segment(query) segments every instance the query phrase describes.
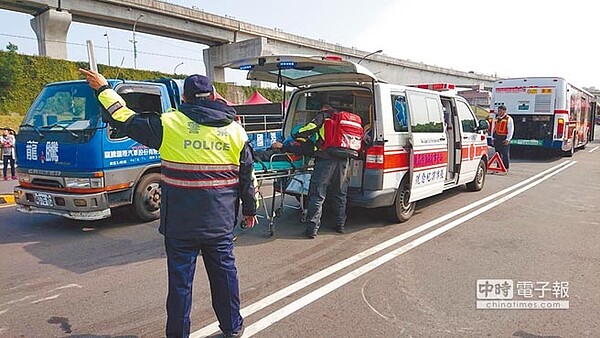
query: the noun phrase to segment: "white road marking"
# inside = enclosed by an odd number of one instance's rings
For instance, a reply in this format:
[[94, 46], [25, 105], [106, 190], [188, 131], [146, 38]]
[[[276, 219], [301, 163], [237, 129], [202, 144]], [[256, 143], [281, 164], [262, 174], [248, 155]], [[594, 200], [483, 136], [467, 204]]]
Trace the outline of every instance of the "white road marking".
[[382, 314], [371, 305], [367, 299], [365, 293], [365, 288], [367, 284], [367, 282], [365, 282], [362, 287], [361, 290], [361, 294], [364, 301], [371, 310], [377, 314], [377, 315], [386, 320], [390, 320], [390, 318]]
[[19, 299], [14, 300], [10, 301], [7, 302], [0, 305], [1, 306], [10, 305], [16, 303], [21, 302], [34, 297], [33, 295], [27, 295], [29, 296], [25, 296]]
[[8, 208], [13, 207], [11, 208], [15, 208], [15, 205], [13, 204], [6, 204], [4, 205], [0, 205], [0, 209]]
[[1, 315], [7, 312], [9, 310], [7, 309], [3, 309], [5, 310], [0, 310], [0, 315]]
[[30, 303], [32, 304], [36, 304], [44, 301], [56, 299], [60, 296], [60, 294], [56, 294], [56, 295], [51, 296], [39, 299], [32, 302]]
[[597, 146], [593, 148], [588, 151], [590, 153], [591, 153], [598, 149], [600, 146]]
[[69, 284], [67, 285], [61, 286], [51, 290], [47, 291], [47, 293], [50, 293], [58, 290], [70, 288], [76, 287], [77, 288], [81, 288], [83, 287], [77, 284]]
[[472, 212], [426, 234], [409, 243], [382, 256], [358, 268], [335, 280], [304, 296], [259, 320], [253, 324], [247, 327], [244, 333], [244, 337], [248, 338], [304, 307], [357, 278], [393, 259], [446, 232], [459, 225], [501, 204], [530, 189], [575, 164], [576, 160], [556, 171], [549, 174], [538, 180]]
[[[288, 286], [242, 309], [240, 314], [245, 318], [304, 288], [363, 259], [368, 257], [417, 234], [479, 206], [494, 200], [500, 196], [505, 194], [560, 168], [574, 162], [567, 160], [512, 186], [466, 206], [458, 209], [404, 233], [348, 258]], [[190, 338], [197, 338], [209, 336], [219, 331], [218, 322], [214, 322], [190, 334]]]

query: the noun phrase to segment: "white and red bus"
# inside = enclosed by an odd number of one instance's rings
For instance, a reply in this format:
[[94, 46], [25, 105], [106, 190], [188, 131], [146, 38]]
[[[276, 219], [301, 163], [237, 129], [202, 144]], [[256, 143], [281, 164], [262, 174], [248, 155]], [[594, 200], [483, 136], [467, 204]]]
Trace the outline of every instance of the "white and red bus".
[[583, 148], [590, 140], [596, 108], [595, 97], [587, 91], [574, 86], [561, 77], [525, 77], [499, 80], [495, 82], [492, 91], [492, 119], [497, 106], [503, 105], [507, 107], [507, 112], [514, 120], [514, 134], [510, 145], [521, 147], [555, 149], [562, 152], [565, 156], [572, 156], [576, 148]]

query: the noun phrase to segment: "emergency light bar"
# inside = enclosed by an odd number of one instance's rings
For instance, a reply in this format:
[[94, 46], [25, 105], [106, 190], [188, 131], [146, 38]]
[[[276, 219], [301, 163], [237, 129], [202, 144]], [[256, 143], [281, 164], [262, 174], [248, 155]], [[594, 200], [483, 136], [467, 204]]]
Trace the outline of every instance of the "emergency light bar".
[[433, 84], [425, 84], [411, 85], [412, 87], [416, 87], [421, 89], [425, 89], [437, 91], [443, 91], [452, 90], [456, 89], [454, 84], [444, 83], [435, 83]]
[[278, 68], [283, 69], [288, 69], [293, 68], [296, 66], [296, 62], [292, 61], [280, 61], [278, 64]]
[[323, 60], [332, 61], [342, 61], [342, 57], [341, 56], [333, 55], [323, 56]]

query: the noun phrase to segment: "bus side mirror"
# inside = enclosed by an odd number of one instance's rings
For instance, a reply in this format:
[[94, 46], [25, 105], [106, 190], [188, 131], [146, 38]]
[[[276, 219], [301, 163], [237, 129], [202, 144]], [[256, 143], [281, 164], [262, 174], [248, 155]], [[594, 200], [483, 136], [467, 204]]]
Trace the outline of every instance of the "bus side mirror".
[[482, 130], [487, 132], [489, 128], [489, 124], [487, 120], [479, 120], [478, 122], [478, 126], [477, 130], [479, 131], [483, 131]]

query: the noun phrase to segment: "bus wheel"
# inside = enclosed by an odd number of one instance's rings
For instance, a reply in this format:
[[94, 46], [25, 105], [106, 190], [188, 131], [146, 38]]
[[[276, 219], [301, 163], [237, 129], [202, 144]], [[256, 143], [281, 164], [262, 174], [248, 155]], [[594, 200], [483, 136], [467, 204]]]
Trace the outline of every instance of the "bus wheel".
[[566, 151], [563, 152], [563, 156], [568, 157], [572, 157], [574, 155], [575, 149], [575, 136], [574, 134], [571, 141], [571, 145], [570, 150]]
[[397, 193], [394, 203], [394, 205], [390, 207], [391, 219], [394, 222], [398, 222], [402, 223], [408, 221], [414, 213], [415, 207], [416, 202], [409, 202], [410, 196], [410, 186], [407, 180], [404, 180], [400, 186], [400, 188]]
[[134, 192], [132, 208], [138, 219], [144, 222], [152, 221], [158, 219], [160, 216], [161, 194], [160, 183], [160, 174], [156, 173], [151, 173], [143, 176], [137, 185]]
[[470, 191], [480, 191], [483, 187], [484, 186], [487, 169], [487, 165], [483, 158], [481, 159], [478, 165], [475, 177], [473, 181], [466, 184], [467, 189]]

